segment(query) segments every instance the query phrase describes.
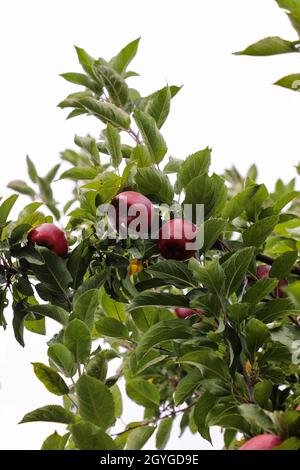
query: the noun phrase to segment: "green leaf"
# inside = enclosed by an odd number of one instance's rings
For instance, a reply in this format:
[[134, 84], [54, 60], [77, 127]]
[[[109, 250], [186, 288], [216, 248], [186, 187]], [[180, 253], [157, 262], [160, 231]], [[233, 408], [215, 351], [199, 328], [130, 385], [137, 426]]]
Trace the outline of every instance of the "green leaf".
[[291, 11], [300, 9], [300, 0], [274, 0], [277, 2], [278, 6], [284, 9], [289, 10]]
[[100, 380], [104, 382], [106, 378], [107, 372], [107, 367], [106, 352], [104, 351], [100, 351], [91, 358], [88, 363], [86, 367], [86, 373], [90, 376]]
[[239, 288], [245, 277], [252, 259], [254, 255], [254, 250], [251, 246], [237, 251], [227, 260], [222, 264], [223, 269], [225, 273], [226, 279], [226, 287], [228, 295], [234, 292]]
[[260, 407], [265, 408], [268, 406], [268, 401], [270, 398], [272, 391], [273, 385], [271, 381], [269, 380], [264, 380], [262, 381], [257, 383], [254, 387], [254, 398]]
[[146, 113], [140, 110], [136, 109], [134, 112], [134, 119], [141, 133], [145, 143], [149, 150], [152, 160], [152, 162], [157, 164], [162, 161], [167, 151], [167, 147], [164, 139], [159, 130], [153, 117]]
[[239, 406], [242, 415], [249, 423], [259, 427], [265, 431], [271, 432], [274, 431], [274, 427], [272, 421], [266, 413], [260, 408], [257, 405], [253, 404], [244, 404]]
[[184, 162], [184, 160], [178, 159], [171, 156], [170, 155], [168, 163], [166, 165], [163, 170], [163, 172], [167, 174], [172, 173], [170, 174], [175, 173], [179, 172], [179, 171], [181, 167]]
[[185, 188], [193, 179], [197, 177], [207, 173], [209, 169], [211, 162], [211, 149], [207, 147], [203, 150], [190, 155], [185, 160], [181, 166], [179, 172], [179, 179], [181, 186]]
[[145, 407], [153, 407], [153, 405], [159, 405], [160, 401], [160, 394], [158, 388], [153, 384], [142, 379], [132, 379], [126, 383], [126, 392], [129, 397], [136, 403]]
[[300, 83], [300, 74], [298, 73], [294, 73], [296, 74], [291, 74], [282, 78], [274, 83], [276, 85], [286, 88], [296, 91], [299, 91]]
[[[213, 410], [212, 417], [209, 416], [208, 422], [209, 426], [219, 426], [226, 429], [234, 429], [244, 433], [248, 435], [251, 433], [251, 428], [245, 419], [239, 414], [237, 409], [232, 406], [228, 408], [224, 410], [224, 405], [218, 405]], [[220, 406], [221, 410], [218, 410]]]
[[[125, 144], [121, 144], [121, 147], [123, 158], [130, 158], [131, 153], [133, 149], [133, 147], [129, 145]], [[105, 143], [102, 140], [101, 142], [97, 142], [97, 146], [100, 152], [108, 155], [109, 153]]]
[[3, 314], [6, 304], [7, 301], [6, 296], [6, 289], [0, 289], [0, 326], [2, 326], [4, 330], [6, 329], [7, 325], [4, 315], [4, 312]]
[[168, 261], [159, 262], [147, 268], [146, 272], [150, 273], [155, 277], [166, 281], [166, 283], [170, 284], [178, 288], [195, 287], [195, 283], [192, 278], [192, 272], [184, 263], [173, 260]]
[[27, 330], [32, 332], [36, 334], [44, 335], [46, 334], [45, 319], [45, 318], [36, 319], [34, 318], [31, 319], [31, 316], [28, 316], [25, 320], [24, 325]]
[[172, 320], [162, 321], [152, 326], [142, 337], [137, 346], [136, 351], [137, 359], [141, 360], [144, 355], [149, 351], [149, 349], [165, 341], [182, 339], [186, 339], [191, 337], [192, 331], [191, 327], [183, 320], [175, 319], [177, 320]]
[[38, 280], [51, 290], [57, 293], [62, 293], [66, 299], [67, 297], [67, 291], [68, 287], [72, 280], [70, 274], [67, 269], [65, 262], [62, 258], [58, 256], [48, 249], [43, 247], [38, 247], [37, 250], [44, 264], [40, 265], [36, 264], [32, 264], [31, 268]]
[[88, 111], [88, 113], [95, 116], [99, 119], [106, 124], [109, 123], [117, 127], [127, 130], [130, 126], [130, 116], [124, 111], [118, 107], [113, 104], [106, 102], [100, 102], [93, 98], [89, 97], [83, 97], [78, 100], [79, 104]]
[[60, 176], [59, 180], [65, 179], [69, 179], [77, 181], [78, 180], [90, 180], [94, 179], [97, 175], [98, 173], [98, 169], [94, 167], [75, 167], [68, 170], [67, 170]]
[[84, 70], [90, 75], [93, 75], [92, 68], [95, 59], [91, 56], [83, 49], [79, 47], [75, 46], [76, 51], [78, 59], [79, 62], [83, 69]]
[[297, 341], [300, 341], [300, 329], [295, 325], [291, 323], [286, 323], [276, 329], [272, 329], [271, 332], [272, 340], [282, 344], [286, 346], [290, 351], [291, 353], [295, 352], [294, 345], [297, 344]]
[[170, 110], [171, 95], [170, 88], [166, 86], [153, 95], [152, 99], [150, 99], [146, 108], [146, 112], [153, 117], [155, 121], [158, 128], [160, 129], [166, 120], [169, 114]]
[[288, 285], [285, 289], [286, 294], [287, 294], [295, 307], [299, 310], [300, 310], [300, 281], [296, 281], [291, 284]]
[[67, 81], [75, 84], [83, 86], [97, 93], [101, 92], [101, 88], [98, 83], [97, 83], [87, 75], [80, 73], [68, 72], [70, 73], [64, 73], [59, 75]]
[[151, 166], [152, 162], [151, 155], [148, 149], [145, 145], [139, 144], [134, 148], [133, 149], [131, 155], [131, 161], [135, 162], [138, 168], [142, 168]]
[[250, 204], [252, 204], [255, 197], [260, 190], [263, 185], [250, 185], [244, 190], [233, 197], [226, 205], [223, 211], [222, 216], [226, 219], [233, 220], [239, 216]]
[[6, 199], [0, 206], [0, 225], [5, 223], [15, 203], [18, 198], [18, 195], [14, 194], [13, 195]]
[[37, 409], [31, 412], [26, 414], [20, 422], [19, 424], [31, 422], [41, 421], [46, 422], [54, 422], [66, 424], [71, 424], [75, 422], [75, 416], [70, 412], [61, 406], [57, 405], [48, 405]]
[[105, 134], [107, 148], [111, 157], [113, 167], [118, 168], [122, 161], [123, 155], [122, 156], [121, 145], [121, 141], [120, 136], [118, 131], [115, 127], [108, 123], [107, 126]]
[[125, 106], [128, 100], [128, 87], [125, 81], [120, 74], [110, 67], [102, 64], [96, 61], [93, 66], [93, 70], [94, 74], [102, 80], [108, 92], [109, 96], [111, 100], [116, 106], [121, 107]]
[[24, 325], [25, 319], [28, 314], [28, 312], [24, 306], [23, 302], [20, 302], [14, 305], [13, 306], [13, 310], [14, 314], [12, 323], [15, 337], [19, 344], [23, 347], [25, 346], [23, 335], [24, 333]]
[[122, 416], [123, 410], [122, 395], [120, 390], [117, 384], [114, 384], [111, 388], [110, 386], [110, 391], [112, 394], [114, 402], [115, 408], [115, 415], [118, 419], [119, 418]]
[[41, 450], [47, 451], [52, 450], [64, 450], [70, 434], [68, 433], [62, 436], [60, 435], [55, 431], [54, 433], [48, 436], [45, 440], [42, 445]]
[[189, 264], [190, 267], [193, 268], [195, 276], [209, 291], [215, 295], [220, 298], [224, 289], [225, 279], [225, 273], [223, 269], [218, 260], [215, 260], [209, 263], [204, 267], [201, 266], [199, 262], [195, 260], [191, 260]]
[[198, 400], [194, 412], [194, 420], [197, 426], [199, 432], [202, 437], [210, 442], [211, 442], [210, 432], [209, 431], [209, 427], [207, 423], [207, 417], [208, 413], [214, 406], [218, 402], [218, 397], [212, 395], [208, 392], [205, 392]]
[[276, 447], [276, 450], [299, 450], [300, 448], [300, 439], [296, 437], [291, 437], [287, 439], [282, 443], [282, 444]]
[[98, 380], [92, 377], [83, 374], [77, 382], [76, 388], [79, 404], [79, 412], [81, 417], [105, 430], [114, 424], [115, 418], [114, 403], [112, 395], [108, 387]]
[[288, 315], [299, 314], [299, 309], [295, 307], [295, 306], [292, 300], [288, 298], [284, 298], [282, 299], [277, 299], [271, 300], [266, 303], [257, 310], [256, 314], [256, 318], [265, 323], [270, 323], [276, 320], [279, 320], [283, 318]]
[[208, 176], [207, 173], [192, 179], [187, 185], [185, 189], [185, 197], [184, 204], [191, 204], [194, 206], [201, 203], [204, 207], [204, 212], [205, 220], [217, 213], [221, 204], [223, 206], [226, 199], [227, 192], [224, 181], [222, 178], [216, 175]]
[[26, 156], [27, 170], [28, 174], [30, 178], [33, 183], [37, 183], [38, 178], [38, 174], [35, 166], [31, 159], [30, 159], [28, 155]]
[[267, 326], [259, 320], [255, 318], [251, 318], [247, 323], [245, 333], [246, 331], [246, 341], [247, 349], [249, 354], [249, 358], [253, 364], [255, 361], [255, 357], [256, 353], [270, 337], [270, 333]]
[[125, 71], [130, 62], [132, 61], [135, 56], [137, 52], [140, 40], [140, 37], [127, 44], [115, 57], [114, 57], [110, 60], [109, 65], [120, 74], [123, 74]]
[[41, 305], [33, 305], [29, 306], [26, 308], [27, 312], [30, 312], [50, 318], [58, 322], [64, 326], [66, 326], [68, 322], [69, 316], [67, 311], [62, 308], [61, 307], [49, 304], [45, 304]]
[[179, 359], [179, 363], [184, 364], [189, 364], [198, 367], [200, 371], [204, 371], [211, 376], [222, 380], [228, 383], [231, 381], [230, 377], [230, 373], [228, 368], [225, 362], [216, 355], [216, 354], [209, 350], [200, 350], [188, 353]]
[[296, 251], [289, 251], [284, 253], [280, 256], [274, 260], [270, 273], [271, 278], [272, 277], [276, 277], [278, 279], [283, 279], [289, 276], [292, 269], [297, 260], [298, 256], [298, 252]]
[[100, 163], [99, 156], [99, 151], [98, 146], [96, 140], [89, 136], [89, 135], [82, 137], [78, 135], [75, 134], [74, 140], [75, 144], [87, 152], [91, 157], [93, 162], [98, 165]]
[[139, 168], [135, 177], [135, 180], [137, 184], [139, 191], [146, 196], [153, 195], [157, 197], [158, 201], [171, 205], [173, 201], [174, 191], [168, 177], [159, 170], [155, 168], [151, 167], [145, 168]]
[[291, 191], [286, 194], [285, 194], [277, 200], [273, 207], [274, 211], [277, 213], [279, 213], [285, 206], [298, 197], [299, 197], [300, 193], [297, 191]]
[[50, 345], [48, 349], [48, 357], [51, 365], [58, 369], [58, 371], [62, 373], [67, 377], [73, 377], [76, 372], [76, 369], [74, 359], [72, 353], [68, 350], [66, 346], [60, 343], [55, 343]]
[[21, 194], [27, 195], [32, 197], [35, 196], [35, 191], [30, 187], [24, 181], [20, 180], [14, 180], [9, 183], [7, 187]]
[[271, 216], [260, 220], [252, 225], [248, 228], [244, 230], [243, 235], [244, 244], [247, 246], [254, 246], [259, 248], [265, 242], [268, 237], [273, 231], [279, 220], [279, 216]]
[[81, 450], [117, 450], [117, 447], [113, 440], [110, 436], [93, 424], [84, 420], [72, 425], [71, 431], [74, 442], [77, 448]]
[[82, 283], [81, 282], [79, 287], [78, 287], [74, 296], [73, 302], [75, 303], [80, 296], [85, 292], [89, 290], [98, 289], [100, 289], [103, 285], [105, 283], [106, 279], [107, 276], [105, 272], [100, 272], [90, 277]]
[[153, 349], [150, 349], [142, 358], [139, 362], [137, 362], [136, 355], [134, 352], [130, 358], [130, 364], [133, 375], [138, 375], [140, 374], [150, 367], [157, 364], [165, 359], [165, 356], [161, 354]]
[[272, 292], [273, 292], [277, 285], [277, 280], [266, 278], [262, 279], [258, 280], [260, 281], [255, 282], [255, 284], [249, 288], [243, 297], [243, 302], [245, 302], [257, 304]]
[[156, 448], [160, 450], [164, 450], [166, 446], [170, 437], [172, 426], [174, 419], [173, 417], [168, 417], [170, 418], [165, 418], [161, 420], [157, 431], [156, 438]]
[[[149, 105], [155, 98], [158, 95], [165, 89], [165, 87], [161, 89], [156, 91], [145, 97], [140, 98], [138, 101], [137, 107], [143, 111], [147, 111], [147, 108]], [[171, 98], [174, 98], [178, 93], [181, 90], [182, 86], [178, 86], [172, 85], [169, 88], [171, 96]]]
[[276, 36], [272, 37], [268, 37], [261, 40], [251, 45], [244, 50], [240, 52], [234, 53], [237, 55], [263, 56], [268, 56], [272, 55], [288, 53], [293, 52], [297, 52], [297, 49], [293, 43], [293, 42], [288, 41]]
[[113, 197], [117, 194], [120, 188], [122, 182], [122, 178], [117, 175], [113, 173], [108, 173], [100, 177], [98, 181], [86, 184], [83, 188], [89, 188], [96, 189], [100, 198], [102, 203], [110, 202]]
[[57, 372], [53, 369], [41, 363], [32, 363], [34, 368], [34, 372], [38, 379], [44, 384], [48, 391], [54, 394], [59, 396], [64, 395], [69, 393], [69, 389], [65, 382]]
[[102, 336], [112, 337], [119, 338], [123, 338], [128, 339], [129, 335], [129, 333], [127, 327], [122, 323], [114, 318], [102, 318], [96, 322], [95, 325], [97, 332]]
[[129, 432], [126, 449], [129, 450], [138, 450], [143, 448], [143, 447], [150, 438], [153, 433], [155, 429], [155, 427], [151, 426], [144, 426], [133, 430]]
[[90, 354], [91, 346], [91, 335], [87, 325], [78, 319], [75, 319], [70, 322], [66, 328], [64, 335], [64, 344], [74, 355], [76, 362], [85, 363], [88, 359]]
[[[82, 286], [83, 279], [88, 269], [92, 256], [91, 250], [86, 241], [82, 241], [72, 252], [69, 257], [67, 262], [67, 266], [70, 273], [73, 281], [72, 286], [76, 290], [81, 284]], [[78, 294], [78, 291], [75, 293]]]
[[199, 368], [195, 368], [184, 377], [181, 379], [176, 388], [174, 398], [175, 405], [177, 406], [183, 402], [186, 398], [190, 396], [193, 391], [198, 387], [202, 378], [202, 373], [197, 369]]
[[134, 298], [131, 304], [129, 305], [128, 310], [131, 311], [141, 307], [150, 306], [154, 306], [177, 307], [189, 307], [189, 302], [187, 298], [181, 295], [177, 295], [164, 293], [152, 292], [148, 292], [141, 294]]
[[81, 296], [75, 298], [73, 312], [73, 317], [77, 318], [83, 321], [89, 328], [91, 330], [93, 326], [94, 322], [94, 316], [97, 306], [98, 308], [99, 302], [98, 293], [98, 289], [93, 289], [85, 291]]
[[121, 303], [116, 301], [115, 300], [110, 298], [108, 294], [105, 292], [102, 296], [102, 307], [105, 312], [109, 317], [114, 318], [122, 323], [124, 323], [126, 319], [126, 315], [125, 311], [124, 304]]
[[203, 228], [204, 232], [204, 242], [202, 248], [200, 249], [200, 253], [206, 253], [214, 244], [223, 232], [225, 229], [226, 225], [226, 221], [222, 219], [218, 219], [212, 218], [210, 219], [205, 221], [204, 224]]

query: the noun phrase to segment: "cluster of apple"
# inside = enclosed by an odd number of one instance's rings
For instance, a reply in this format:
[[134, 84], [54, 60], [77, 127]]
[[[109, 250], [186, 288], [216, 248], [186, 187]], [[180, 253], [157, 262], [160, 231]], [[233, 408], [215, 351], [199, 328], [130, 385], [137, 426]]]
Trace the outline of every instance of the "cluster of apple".
[[[195, 251], [186, 249], [187, 244], [195, 241], [196, 226], [186, 219], [177, 218], [166, 221], [159, 231], [157, 245], [162, 256], [166, 259], [171, 259], [179, 261], [184, 261], [195, 255]], [[118, 231], [120, 224], [128, 225], [137, 218], [137, 214], [140, 207], [147, 215], [147, 226], [150, 228], [154, 218], [154, 208], [151, 200], [139, 193], [134, 191], [126, 191], [117, 195], [112, 202], [116, 210], [116, 221], [115, 225]], [[32, 229], [28, 235], [28, 240], [30, 244], [35, 244], [47, 247], [58, 255], [64, 257], [68, 251], [68, 243], [64, 232], [53, 224], [49, 223], [45, 223]], [[175, 308], [175, 312], [178, 318], [188, 318], [193, 315], [203, 315], [205, 312], [199, 309], [179, 308]], [[261, 265], [257, 267], [257, 278], [261, 279], [269, 276], [271, 267], [267, 265]], [[285, 280], [280, 280], [273, 294], [277, 297], [284, 297], [283, 287], [289, 283]], [[119, 208], [122, 203], [126, 208], [125, 216], [120, 213]], [[128, 215], [129, 210], [133, 205], [135, 209], [135, 215]], [[249, 282], [253, 282], [250, 278]]]
[[[195, 251], [186, 249], [186, 244], [195, 242], [196, 236], [196, 226], [187, 220], [183, 219], [174, 219], [166, 222], [159, 232], [158, 237], [158, 249], [164, 258], [183, 261], [194, 256]], [[130, 191], [119, 193], [112, 202], [116, 209], [116, 220], [115, 225], [118, 230], [120, 224], [124, 224], [128, 226], [132, 221], [138, 217], [139, 208], [145, 210], [147, 214], [147, 226], [150, 228], [154, 218], [154, 208], [152, 202], [146, 197], [138, 192]], [[46, 223], [32, 229], [29, 233], [28, 238], [29, 243], [46, 246], [58, 255], [63, 256], [67, 255], [68, 245], [64, 232], [52, 224]], [[121, 204], [126, 205], [127, 212], [124, 217], [120, 215], [119, 208]], [[128, 213], [131, 206], [134, 206], [136, 214], [131, 216]]]
[[[158, 249], [164, 258], [183, 261], [193, 256], [196, 252], [186, 249], [186, 243], [195, 241], [196, 226], [187, 220], [183, 219], [174, 219], [166, 222], [163, 229], [160, 229], [158, 237]], [[116, 228], [119, 229], [119, 223], [129, 225], [138, 215], [128, 216], [129, 208], [134, 205], [136, 213], [139, 207], [145, 209], [147, 214], [147, 224], [150, 228], [154, 218], [154, 208], [152, 203], [147, 197], [137, 192], [131, 191], [127, 191], [119, 194], [113, 199], [112, 203], [115, 207], [116, 211]], [[28, 235], [28, 241], [31, 245], [35, 244], [47, 247], [59, 256], [66, 256], [68, 249], [68, 243], [64, 232], [53, 224], [49, 223], [44, 223], [32, 229]], [[187, 318], [193, 315], [202, 315], [204, 312], [198, 309], [178, 308], [174, 311], [179, 318]], [[121, 203], [126, 205], [127, 210], [126, 219], [120, 215], [119, 208]]]

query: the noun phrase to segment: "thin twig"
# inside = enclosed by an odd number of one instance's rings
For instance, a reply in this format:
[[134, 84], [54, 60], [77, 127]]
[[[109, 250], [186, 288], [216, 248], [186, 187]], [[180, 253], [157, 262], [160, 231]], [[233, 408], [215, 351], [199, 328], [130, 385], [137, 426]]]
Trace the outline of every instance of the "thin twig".
[[183, 409], [173, 410], [169, 413], [163, 416], [158, 417], [150, 419], [142, 423], [128, 428], [118, 433], [112, 434], [112, 437], [120, 436], [129, 431], [147, 426], [150, 424], [155, 424], [160, 421], [167, 418], [172, 417], [180, 413], [183, 413], [188, 410], [195, 406], [196, 402], [194, 402], [189, 405]]

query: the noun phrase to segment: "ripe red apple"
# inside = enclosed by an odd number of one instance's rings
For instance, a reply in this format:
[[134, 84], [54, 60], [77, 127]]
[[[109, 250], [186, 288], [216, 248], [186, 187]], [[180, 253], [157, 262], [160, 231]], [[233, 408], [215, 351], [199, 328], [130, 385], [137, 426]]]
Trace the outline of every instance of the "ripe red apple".
[[204, 314], [204, 311], [199, 309], [181, 308], [176, 308], [175, 311], [177, 317], [183, 319], [191, 317], [193, 315], [199, 315], [199, 316]]
[[283, 441], [279, 436], [277, 436], [270, 434], [262, 434], [254, 437], [249, 440], [244, 444], [241, 446], [239, 450], [272, 450], [276, 447], [280, 445]]
[[296, 411], [300, 411], [300, 405], [298, 405], [296, 409]]
[[58, 255], [63, 257], [67, 254], [68, 250], [68, 243], [64, 232], [60, 229], [54, 225], [50, 223], [45, 223], [35, 227], [29, 231], [27, 238], [30, 245], [36, 244], [42, 246], [48, 247], [52, 251]]
[[269, 277], [270, 269], [271, 271], [271, 266], [267, 265], [259, 265], [258, 267], [257, 265], [256, 272], [257, 278], [260, 279]]
[[196, 240], [196, 226], [187, 220], [178, 218], [167, 221], [160, 229], [158, 237], [158, 247], [160, 252], [164, 258], [182, 261], [186, 260], [194, 256], [197, 251], [186, 248], [188, 243], [194, 243]]
[[154, 215], [154, 208], [152, 202], [148, 198], [141, 194], [137, 192], [133, 191], [126, 191], [115, 196], [112, 202], [115, 208], [115, 220], [111, 220], [113, 226], [118, 230], [121, 224], [124, 224], [127, 228], [130, 224], [130, 223], [140, 217], [142, 222], [141, 222], [140, 226], [139, 231], [143, 233], [147, 233], [150, 229], [153, 221]]
[[[267, 265], [261, 265], [257, 266], [256, 272], [258, 279], [266, 278], [269, 277], [270, 269], [271, 271], [271, 266]], [[285, 297], [285, 294], [283, 288], [288, 285], [288, 281], [284, 279], [283, 279], [278, 282], [277, 286], [274, 291], [274, 295], [279, 298], [281, 298]]]
[[283, 298], [286, 296], [286, 295], [283, 289], [285, 287], [289, 284], [288, 281], [283, 279], [279, 281], [277, 286], [275, 292], [276, 297]]

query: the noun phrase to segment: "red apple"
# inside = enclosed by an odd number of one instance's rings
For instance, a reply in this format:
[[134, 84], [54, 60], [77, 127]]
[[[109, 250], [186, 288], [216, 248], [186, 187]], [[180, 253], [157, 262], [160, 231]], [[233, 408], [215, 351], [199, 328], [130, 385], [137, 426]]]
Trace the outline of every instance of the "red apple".
[[296, 409], [296, 411], [300, 411], [300, 405], [298, 405]]
[[272, 450], [276, 447], [280, 445], [283, 441], [279, 436], [277, 436], [270, 434], [261, 434], [263, 435], [258, 435], [252, 438], [240, 447], [240, 450]]
[[150, 230], [153, 221], [154, 215], [154, 208], [152, 202], [148, 198], [141, 194], [137, 192], [133, 191], [126, 191], [115, 196], [112, 202], [115, 208], [115, 220], [111, 221], [114, 227], [118, 230], [121, 224], [124, 224], [127, 228], [131, 222], [141, 217], [142, 222], [140, 225], [139, 231], [146, 233]]
[[286, 296], [286, 295], [283, 289], [285, 287], [289, 284], [288, 281], [283, 279], [279, 281], [275, 291], [276, 297], [283, 298]]
[[271, 271], [271, 266], [267, 265], [259, 265], [258, 267], [257, 265], [256, 272], [257, 278], [260, 279], [269, 277], [270, 269]]
[[187, 248], [187, 243], [194, 243], [196, 240], [196, 226], [187, 220], [178, 218], [167, 221], [162, 227], [159, 232], [158, 239], [158, 247], [160, 252], [164, 258], [182, 261], [186, 260], [194, 256], [197, 250], [191, 250]]
[[176, 308], [175, 311], [177, 317], [183, 319], [188, 318], [194, 315], [203, 315], [204, 313], [204, 311], [199, 309], [181, 308]]
[[[271, 266], [267, 265], [261, 265], [257, 266], [256, 272], [258, 279], [266, 278], [269, 277], [270, 269], [271, 271]], [[279, 298], [281, 298], [285, 297], [285, 294], [283, 288], [288, 285], [288, 281], [284, 279], [283, 279], [278, 282], [277, 286], [274, 291], [274, 295]]]
[[60, 229], [54, 225], [50, 223], [45, 223], [40, 225], [33, 228], [28, 234], [28, 241], [30, 245], [36, 244], [42, 246], [48, 247], [52, 251], [58, 255], [63, 257], [67, 254], [68, 250], [68, 243], [64, 232]]

